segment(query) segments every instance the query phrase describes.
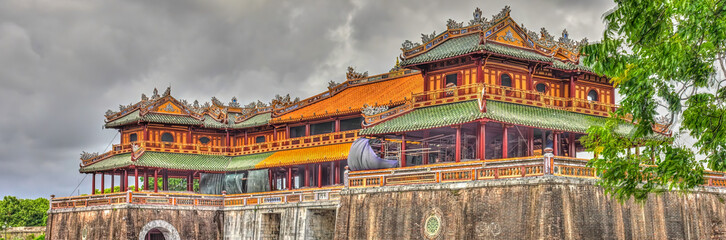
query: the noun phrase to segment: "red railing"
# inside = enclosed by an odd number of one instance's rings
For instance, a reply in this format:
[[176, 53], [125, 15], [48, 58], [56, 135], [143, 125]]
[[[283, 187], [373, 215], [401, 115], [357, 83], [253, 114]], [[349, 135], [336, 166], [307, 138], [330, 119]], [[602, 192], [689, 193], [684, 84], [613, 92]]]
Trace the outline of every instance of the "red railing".
[[292, 203], [303, 202], [335, 201], [340, 198], [340, 191], [342, 187], [337, 187], [302, 189], [287, 191], [268, 192], [230, 195], [215, 195], [184, 193], [164, 193], [142, 192], [128, 192], [92, 195], [68, 197], [56, 198], [51, 198], [51, 209], [57, 209], [103, 206], [123, 204], [146, 205], [173, 206], [195, 206], [216, 207], [239, 206]]

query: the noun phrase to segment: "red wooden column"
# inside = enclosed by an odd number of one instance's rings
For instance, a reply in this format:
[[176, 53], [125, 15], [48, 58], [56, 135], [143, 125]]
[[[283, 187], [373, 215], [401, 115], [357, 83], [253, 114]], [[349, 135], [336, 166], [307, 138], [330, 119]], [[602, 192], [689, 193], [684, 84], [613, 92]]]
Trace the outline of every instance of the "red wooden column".
[[558, 156], [559, 140], [559, 132], [553, 132], [553, 152], [554, 156]]
[[335, 162], [331, 162], [330, 167], [329, 176], [329, 185], [333, 185], [335, 182]]
[[114, 193], [115, 191], [115, 169], [111, 174], [111, 191], [109, 192]]
[[340, 119], [336, 119], [335, 122], [334, 131], [336, 132], [340, 132]]
[[335, 161], [337, 162], [334, 162], [335, 167], [334, 168], [334, 173], [335, 179], [334, 183], [337, 184], [341, 183], [340, 182], [340, 172], [341, 174], [340, 167], [340, 161]]
[[248, 135], [246, 130], [244, 133], [243, 145], [246, 145], [244, 146], [248, 145]]
[[502, 144], [503, 142], [502, 151], [502, 158], [508, 158], [508, 126], [504, 124], [502, 124], [503, 129]]
[[310, 136], [310, 124], [306, 124], [305, 127], [305, 136]]
[[92, 173], [92, 188], [91, 195], [95, 195], [96, 185], [96, 173], [94, 173], [96, 172]]
[[569, 156], [567, 157], [576, 157], [575, 137], [575, 134], [573, 133], [569, 133], [568, 136], [569, 136], [568, 143], [569, 148], [568, 153], [569, 151]]
[[154, 170], [154, 192], [158, 192], [158, 171], [160, 170]]
[[138, 168], [134, 168], [134, 174], [135, 182], [134, 191], [137, 192], [139, 191], [139, 181]]
[[462, 125], [460, 125], [455, 127], [456, 129], [456, 141], [455, 158], [455, 162], [460, 162], [461, 160], [461, 149], [462, 145], [461, 141], [462, 135], [461, 130], [462, 132]]
[[128, 191], [128, 170], [126, 169], [124, 169], [123, 180], [122, 178], [123, 185], [122, 192], [124, 192]]
[[406, 148], [406, 144], [405, 133], [403, 133], [401, 139], [400, 156], [400, 167], [406, 167], [406, 153], [405, 155]]
[[534, 154], [533, 150], [534, 146], [533, 144], [534, 132], [533, 134], [534, 129], [532, 128], [528, 128], [527, 145], [527, 150], [528, 156], [533, 156]]
[[[422, 158], [423, 162], [424, 165], [429, 164], [429, 152], [428, 150], [424, 150]], [[426, 139], [430, 137], [430, 133], [429, 130], [424, 130], [423, 137], [425, 139]], [[424, 147], [422, 148], [426, 149], [429, 147], [428, 142], [424, 142], [422, 146]]]
[[163, 171], [162, 181], [162, 185], [163, 191], [168, 191], [168, 171], [169, 170], [165, 169]]
[[273, 126], [273, 141], [277, 141], [277, 128]]
[[[576, 98], [575, 97], [575, 77], [573, 74], [571, 77], [570, 75], [569, 88], [569, 98], [572, 99]], [[571, 104], [571, 106], [574, 106], [574, 102], [571, 100], [570, 99]]]
[[101, 194], [104, 194], [105, 192], [105, 172], [102, 172], [101, 175]]
[[305, 187], [309, 187], [310, 185], [310, 181], [309, 181], [310, 176], [309, 165], [305, 165], [304, 178], [304, 185]]
[[318, 172], [317, 176], [318, 174], [317, 182], [318, 188], [321, 188], [322, 186], [322, 164], [318, 164]]
[[189, 173], [187, 176], [187, 191], [193, 191], [193, 173]]
[[290, 167], [288, 167], [287, 172], [287, 186], [288, 184], [287, 188], [288, 190], [292, 190], [293, 189], [292, 184], [292, 168]]
[[478, 150], [479, 155], [479, 159], [484, 160], [486, 157], [486, 122], [484, 121], [480, 121], [479, 124], [479, 152]]
[[272, 169], [268, 169], [268, 175], [269, 187], [270, 191], [273, 191], [274, 188], [273, 183]]

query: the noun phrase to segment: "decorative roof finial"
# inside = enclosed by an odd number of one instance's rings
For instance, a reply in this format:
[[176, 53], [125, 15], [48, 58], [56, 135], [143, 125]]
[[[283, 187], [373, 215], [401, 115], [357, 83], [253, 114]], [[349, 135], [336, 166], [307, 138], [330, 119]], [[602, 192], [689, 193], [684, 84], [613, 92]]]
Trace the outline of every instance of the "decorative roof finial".
[[148, 101], [148, 97], [146, 95], [142, 93], [141, 98], [142, 101]]
[[237, 108], [241, 106], [240, 105], [238, 102], [236, 97], [232, 97], [232, 98], [229, 104], [229, 107], [233, 107]]
[[171, 88], [170, 86], [168, 87], [167, 88], [163, 94], [163, 97], [170, 96], [171, 92]]
[[432, 34], [428, 35], [424, 34], [421, 34], [422, 43], [424, 44], [428, 42], [429, 41], [434, 39], [436, 35], [435, 31], [433, 31]]
[[157, 88], [154, 88], [152, 96], [152, 100], [158, 99], [161, 96], [159, 96]]
[[354, 68], [350, 66], [347, 69], [346, 78], [349, 80], [363, 78], [368, 77], [368, 73], [367, 71], [363, 73], [356, 72]]
[[448, 19], [447, 24], [447, 29], [451, 29], [462, 28], [463, 26], [463, 22], [459, 23], [452, 19]]

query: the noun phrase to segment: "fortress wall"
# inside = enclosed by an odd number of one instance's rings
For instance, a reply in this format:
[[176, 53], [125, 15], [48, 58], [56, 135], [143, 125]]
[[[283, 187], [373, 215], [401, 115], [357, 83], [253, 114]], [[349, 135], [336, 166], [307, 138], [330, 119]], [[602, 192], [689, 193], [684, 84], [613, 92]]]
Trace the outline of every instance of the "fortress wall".
[[287, 204], [274, 206], [262, 206], [235, 208], [226, 209], [224, 225], [225, 239], [231, 240], [235, 239], [332, 239], [334, 234], [335, 216], [337, 203], [313, 204], [299, 203], [301, 204]]
[[137, 240], [144, 227], [152, 221], [159, 220], [166, 222], [173, 226], [182, 239], [222, 239], [223, 233], [223, 211], [213, 208], [173, 207], [136, 206], [124, 204], [115, 206], [95, 207], [88, 207], [80, 209], [70, 209], [50, 210], [48, 220], [48, 226], [46, 232], [46, 239], [101, 240], [107, 239], [112, 240], [122, 239]]
[[[721, 189], [708, 188], [685, 194], [673, 192], [650, 196], [644, 205], [631, 201], [621, 204], [604, 194], [603, 190], [592, 180], [548, 176], [524, 179], [472, 182], [449, 184], [400, 186], [365, 189], [351, 189], [343, 191], [336, 224], [335, 239], [442, 239], [726, 239], [726, 192]], [[438, 232], [431, 235], [425, 235], [426, 220], [432, 215], [440, 216]]]

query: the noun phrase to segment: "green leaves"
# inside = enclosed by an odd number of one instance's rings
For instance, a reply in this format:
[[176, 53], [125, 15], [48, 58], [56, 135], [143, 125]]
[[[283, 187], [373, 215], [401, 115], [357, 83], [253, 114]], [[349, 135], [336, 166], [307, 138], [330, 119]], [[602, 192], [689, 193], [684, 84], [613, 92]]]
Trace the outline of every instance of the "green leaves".
[[[724, 122], [726, 90], [718, 84], [714, 63], [724, 57], [726, 42], [726, 5], [723, 1], [701, 0], [623, 0], [603, 17], [607, 25], [601, 42], [582, 48], [583, 62], [598, 73], [610, 76], [623, 98], [620, 103], [622, 107], [615, 112], [610, 121], [615, 122], [623, 118], [631, 118], [637, 126], [630, 136], [616, 136], [613, 132], [614, 123], [601, 127], [591, 127], [583, 141], [588, 149], [601, 152], [591, 163], [601, 174], [601, 184], [607, 192], [620, 200], [635, 199], [642, 200], [650, 194], [666, 190], [688, 190], [703, 183], [704, 164], [713, 170], [726, 171], [726, 127]], [[671, 129], [678, 134], [679, 130], [691, 135], [696, 141], [692, 146], [673, 146], [673, 138], [657, 138], [653, 130], [657, 117], [666, 113], [670, 116], [680, 116], [680, 129]], [[636, 146], [645, 146], [641, 154], [628, 153]], [[706, 155], [706, 159], [701, 161], [696, 160], [695, 153]], [[675, 121], [661, 122], [669, 126], [675, 126], [679, 121]]]
[[16, 197], [6, 196], [0, 202], [0, 225], [7, 223], [10, 227], [31, 226], [45, 226], [47, 221], [47, 212], [49, 208], [49, 202], [46, 198], [30, 199], [17, 199]]

